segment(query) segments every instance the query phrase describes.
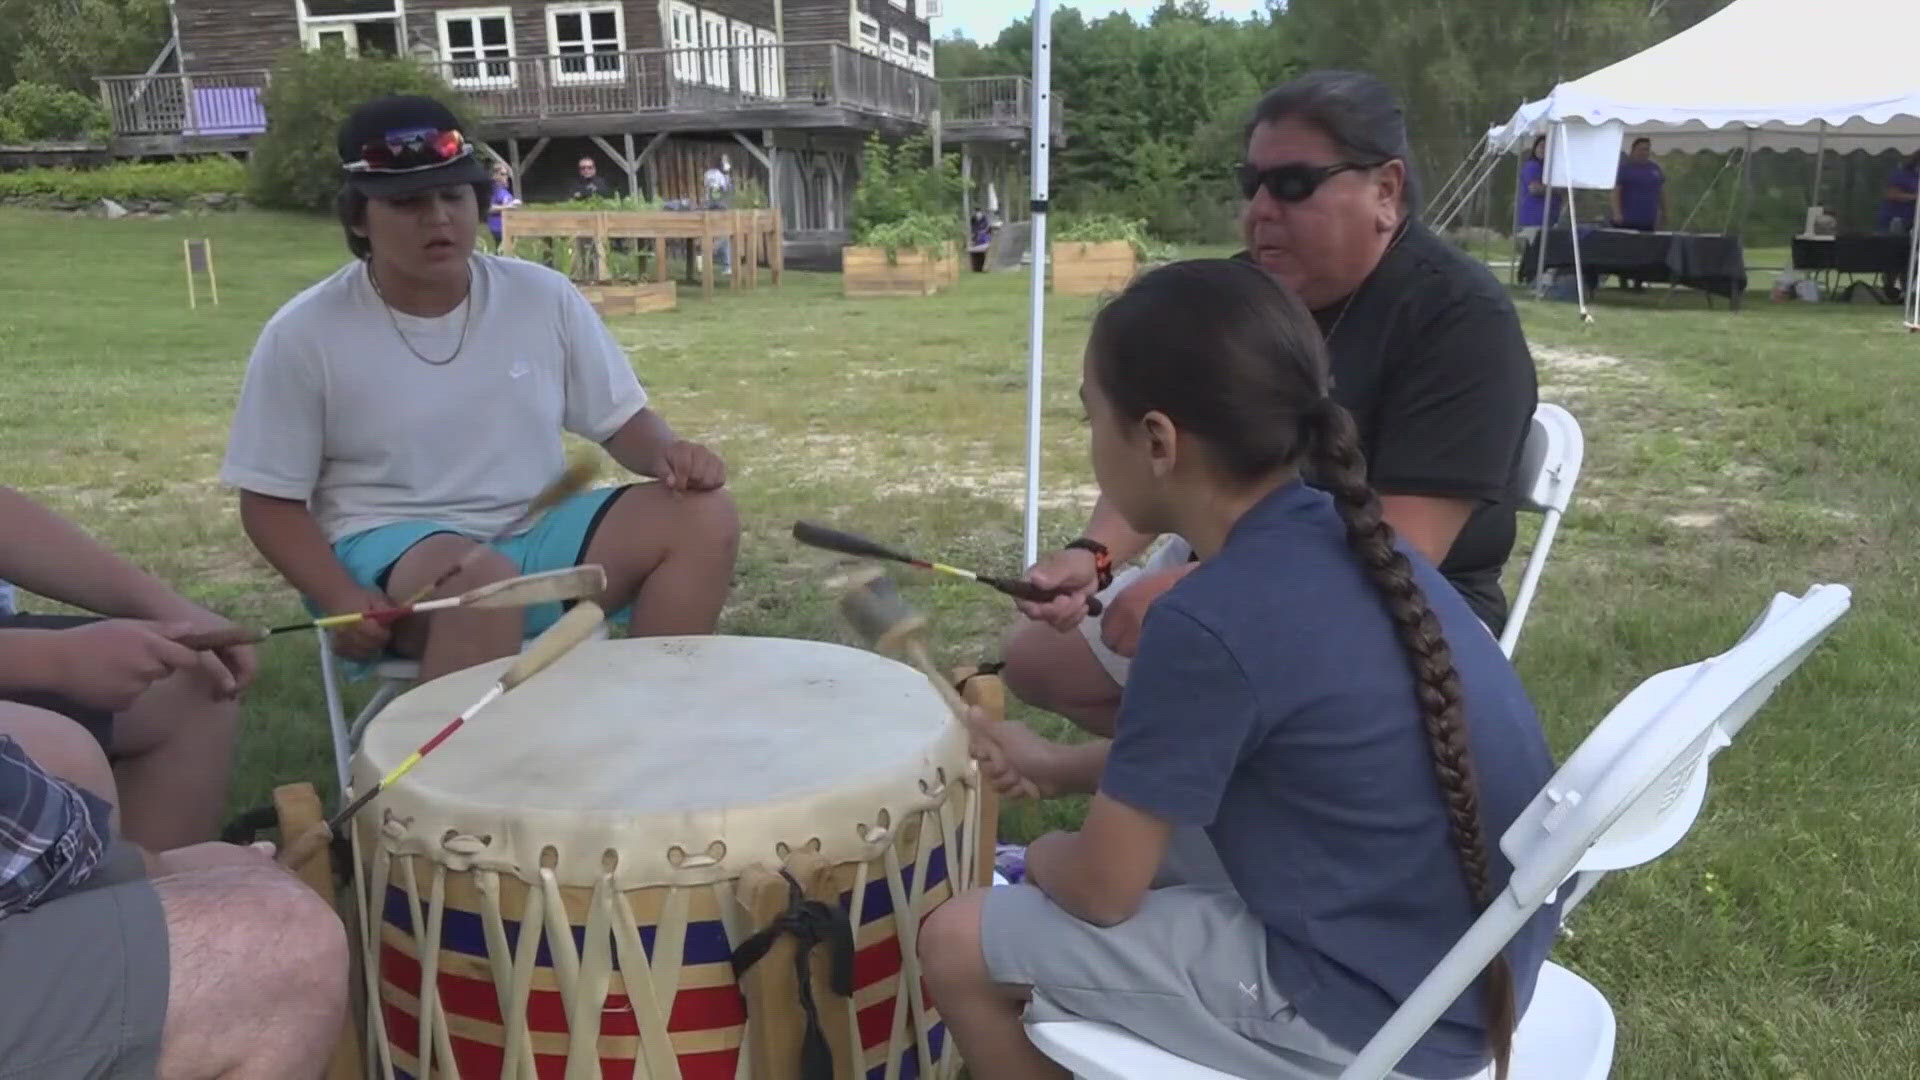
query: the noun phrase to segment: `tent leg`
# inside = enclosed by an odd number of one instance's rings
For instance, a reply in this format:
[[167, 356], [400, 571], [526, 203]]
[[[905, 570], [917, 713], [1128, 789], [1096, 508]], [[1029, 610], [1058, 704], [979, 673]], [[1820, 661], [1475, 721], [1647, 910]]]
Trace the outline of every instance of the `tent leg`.
[[1049, 176], [1051, 76], [1051, 0], [1035, 0], [1033, 28], [1033, 105], [1030, 134], [1031, 160], [1031, 303], [1029, 357], [1027, 479], [1025, 518], [1025, 566], [1031, 566], [1038, 558], [1041, 421], [1042, 414], [1044, 321], [1048, 250], [1046, 236]]

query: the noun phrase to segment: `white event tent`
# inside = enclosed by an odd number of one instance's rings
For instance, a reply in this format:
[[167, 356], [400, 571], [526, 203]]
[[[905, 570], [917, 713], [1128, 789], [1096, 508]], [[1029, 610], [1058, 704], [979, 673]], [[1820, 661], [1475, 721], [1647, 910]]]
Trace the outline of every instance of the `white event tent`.
[[[1826, 151], [1920, 150], [1920, 70], [1913, 62], [1913, 43], [1920, 38], [1920, 4], [1907, 0], [1738, 0], [1699, 23], [1639, 53], [1554, 88], [1545, 98], [1522, 105], [1507, 121], [1493, 128], [1435, 205], [1437, 219], [1457, 212], [1505, 153], [1525, 153], [1535, 135], [1548, 134], [1550, 184], [1571, 188], [1611, 188], [1615, 163], [1625, 140], [1647, 134], [1659, 151], [1802, 150], [1816, 154], [1815, 203], [1819, 203], [1819, 164]], [[1906, 323], [1913, 329], [1920, 320], [1910, 287]], [[1913, 281], [1914, 254], [1910, 252], [1908, 281]]]

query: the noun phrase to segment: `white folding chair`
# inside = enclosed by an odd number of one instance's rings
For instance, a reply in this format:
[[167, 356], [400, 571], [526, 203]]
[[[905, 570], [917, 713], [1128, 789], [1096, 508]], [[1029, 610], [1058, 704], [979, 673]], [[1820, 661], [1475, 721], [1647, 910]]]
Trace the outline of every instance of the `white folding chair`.
[[[1638, 866], [1674, 848], [1699, 815], [1713, 753], [1766, 702], [1780, 682], [1803, 662], [1851, 605], [1847, 587], [1818, 584], [1801, 597], [1778, 596], [1744, 637], [1727, 653], [1651, 676], [1620, 701], [1556, 773], [1499, 842], [1515, 869], [1508, 885], [1340, 1075], [1340, 1080], [1381, 1080], [1468, 986], [1498, 951], [1575, 873]], [[1572, 972], [1547, 962], [1515, 1035], [1510, 1080], [1604, 1080], [1611, 1068], [1615, 1037], [1614, 1013], [1602, 994]], [[1028, 1024], [1029, 1035], [1043, 1052], [1084, 1080], [1238, 1080], [1184, 1060], [1110, 1025], [1079, 1021]]]
[[1533, 416], [1523, 448], [1519, 496], [1520, 508], [1543, 514], [1540, 530], [1533, 545], [1499, 642], [1504, 653], [1511, 658], [1562, 518], [1572, 499], [1584, 457], [1584, 437], [1578, 422], [1566, 409], [1551, 403], [1539, 403]]
[[[323, 631], [315, 634], [318, 644], [325, 699], [339, 791], [346, 792], [349, 786], [352, 755], [369, 723], [386, 705], [416, 682], [420, 674], [417, 661], [395, 658], [384, 658], [374, 666], [371, 676], [379, 681], [374, 693], [349, 725], [345, 718], [337, 659], [331, 650], [329, 633]], [[600, 639], [608, 636], [604, 622], [594, 635]], [[522, 641], [523, 648], [532, 642], [530, 638]]]

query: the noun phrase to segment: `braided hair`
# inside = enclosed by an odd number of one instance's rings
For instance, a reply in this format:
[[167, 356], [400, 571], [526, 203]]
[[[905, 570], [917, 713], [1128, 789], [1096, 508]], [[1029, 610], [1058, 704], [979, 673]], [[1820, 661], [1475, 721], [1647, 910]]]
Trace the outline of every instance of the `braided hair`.
[[[1333, 497], [1353, 553], [1385, 600], [1411, 671], [1455, 850], [1475, 909], [1484, 911], [1493, 898], [1489, 843], [1481, 821], [1478, 785], [1468, 743], [1461, 684], [1447, 641], [1367, 479], [1366, 465], [1353, 419], [1333, 398], [1325, 346], [1311, 314], [1290, 290], [1253, 264], [1230, 258], [1173, 263], [1145, 273], [1099, 311], [1089, 339], [1092, 377], [1119, 417], [1135, 421], [1156, 410], [1203, 443], [1220, 471], [1242, 483], [1304, 470]], [[1516, 1010], [1512, 968], [1501, 953], [1486, 969], [1485, 1001], [1490, 1047], [1500, 1080], [1507, 1075]]]

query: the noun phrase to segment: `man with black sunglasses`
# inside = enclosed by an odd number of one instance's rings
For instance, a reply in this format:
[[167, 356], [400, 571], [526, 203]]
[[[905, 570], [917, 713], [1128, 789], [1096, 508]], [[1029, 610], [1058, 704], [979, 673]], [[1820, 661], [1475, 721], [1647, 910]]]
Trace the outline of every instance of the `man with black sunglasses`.
[[[450, 110], [428, 97], [392, 97], [366, 103], [345, 120], [337, 142], [344, 183], [338, 205], [352, 262], [287, 303], [264, 327], [247, 368], [221, 479], [239, 490], [242, 524], [257, 547], [317, 613], [349, 613], [409, 599], [518, 517], [565, 468], [564, 432], [598, 444], [627, 469], [660, 482], [599, 487], [567, 499], [477, 558], [437, 591], [446, 596], [512, 576], [590, 563], [604, 566], [609, 584], [598, 602], [636, 636], [711, 633], [730, 587], [740, 528], [722, 462], [710, 449], [679, 437], [652, 407], [625, 352], [571, 280], [535, 263], [475, 251], [476, 234], [488, 211], [491, 178]], [[420, 659], [422, 681], [510, 654], [560, 616], [560, 604], [524, 610], [453, 609], [384, 626], [369, 619], [334, 635], [342, 656], [366, 661], [388, 651]]]
[[[1488, 268], [1417, 221], [1418, 199], [1402, 112], [1390, 90], [1369, 75], [1319, 71], [1272, 90], [1255, 107], [1237, 174], [1243, 196], [1243, 253], [1292, 288], [1315, 314], [1331, 354], [1335, 396], [1357, 422], [1373, 488], [1396, 535], [1437, 565], [1494, 634], [1504, 625], [1508, 607], [1498, 579], [1515, 540], [1515, 506], [1512, 497], [1523, 442], [1538, 398], [1534, 363], [1507, 292]], [[1141, 567], [1117, 571], [1156, 540], [1133, 532], [1104, 500], [1097, 504], [1081, 538], [1035, 563], [1029, 580], [1067, 593], [1045, 604], [1017, 603], [1025, 618], [1009, 639], [1004, 675], [1010, 688], [1027, 702], [1056, 711], [1097, 734], [1109, 734], [1146, 607], [1193, 567], [1191, 547], [1169, 536]], [[1087, 619], [1085, 599], [1097, 593], [1106, 606], [1099, 620]]]

